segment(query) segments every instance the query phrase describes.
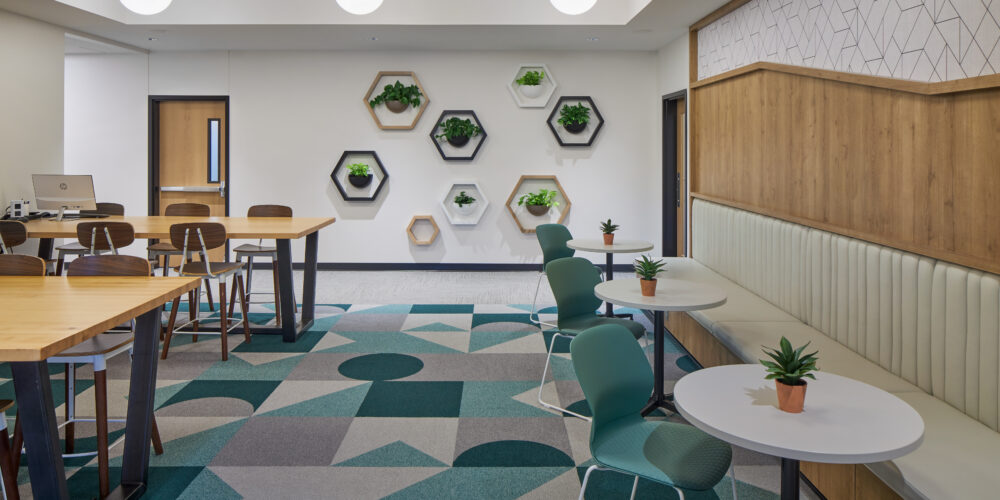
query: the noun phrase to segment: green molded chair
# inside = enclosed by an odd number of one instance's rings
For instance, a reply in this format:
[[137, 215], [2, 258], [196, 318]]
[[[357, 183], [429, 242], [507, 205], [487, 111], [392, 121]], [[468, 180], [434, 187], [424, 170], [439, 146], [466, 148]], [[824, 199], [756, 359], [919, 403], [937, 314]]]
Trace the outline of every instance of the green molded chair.
[[641, 348], [635, 343], [629, 330], [617, 325], [602, 325], [582, 332], [572, 340], [570, 347], [573, 365], [587, 401], [593, 413], [590, 441], [591, 454], [598, 464], [589, 467], [585, 474], [579, 497], [583, 499], [589, 477], [594, 470], [610, 470], [636, 476], [631, 493], [634, 499], [639, 477], [671, 486], [678, 492], [681, 500], [685, 498], [685, 491], [698, 492], [709, 490], [719, 483], [730, 468], [734, 499], [736, 490], [730, 445], [690, 425], [680, 423], [646, 421], [640, 413], [653, 391], [653, 373]]
[[557, 321], [557, 330], [551, 339], [538, 393], [538, 401], [544, 407], [566, 413], [589, 421], [590, 418], [546, 402], [542, 400], [542, 391], [555, 344], [558, 337], [572, 338], [586, 329], [602, 325], [616, 325], [624, 328], [631, 333], [635, 340], [645, 337], [645, 328], [637, 322], [619, 318], [610, 318], [598, 315], [596, 311], [603, 302], [594, 295], [594, 287], [602, 281], [599, 270], [589, 260], [575, 257], [569, 257], [553, 260], [546, 267], [546, 274], [556, 300], [558, 312]]
[[543, 224], [536, 227], [536, 236], [543, 254], [543, 261], [536, 285], [536, 290], [529, 315], [529, 320], [535, 324], [553, 328], [557, 325], [541, 322], [536, 311], [538, 294], [539, 294], [542, 277], [546, 275], [545, 269], [548, 263], [557, 259], [575, 256], [575, 250], [568, 247], [566, 243], [572, 239], [572, 235], [566, 226], [559, 224]]

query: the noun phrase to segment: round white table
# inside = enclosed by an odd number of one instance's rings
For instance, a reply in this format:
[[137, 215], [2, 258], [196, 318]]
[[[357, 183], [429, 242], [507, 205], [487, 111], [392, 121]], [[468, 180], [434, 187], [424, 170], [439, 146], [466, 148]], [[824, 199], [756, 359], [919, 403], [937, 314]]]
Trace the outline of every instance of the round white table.
[[[614, 245], [605, 245], [602, 239], [572, 239], [566, 242], [568, 247], [573, 249], [587, 252], [606, 253], [606, 280], [613, 280], [613, 255], [616, 253], [638, 253], [648, 251], [654, 249], [654, 244], [636, 240], [615, 240]], [[606, 302], [606, 317], [614, 317], [611, 302]]]
[[660, 407], [673, 411], [673, 406], [664, 391], [664, 313], [671, 311], [690, 311], [714, 308], [726, 303], [727, 297], [724, 291], [716, 287], [699, 283], [670, 279], [657, 279], [656, 295], [651, 297], [643, 296], [638, 278], [602, 282], [594, 288], [595, 296], [608, 302], [654, 312], [654, 394], [641, 413], [645, 415]]
[[766, 371], [762, 365], [722, 365], [696, 371], [681, 378], [674, 387], [674, 402], [681, 415], [690, 423], [709, 434], [735, 445], [781, 458], [781, 499], [797, 499], [799, 490], [799, 461], [846, 464], [872, 463], [898, 458], [916, 449], [923, 440], [924, 421], [912, 407], [894, 395], [863, 382], [825, 372], [815, 372], [816, 380], [809, 380], [803, 412], [796, 415], [778, 410], [774, 381], [764, 379]]

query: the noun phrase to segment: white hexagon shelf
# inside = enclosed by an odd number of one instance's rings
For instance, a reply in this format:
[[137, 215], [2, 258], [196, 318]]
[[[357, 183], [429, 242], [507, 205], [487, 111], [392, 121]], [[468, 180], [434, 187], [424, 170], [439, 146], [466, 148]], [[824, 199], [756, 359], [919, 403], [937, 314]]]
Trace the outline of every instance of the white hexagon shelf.
[[[540, 108], [545, 107], [558, 86], [557, 82], [549, 68], [544, 64], [523, 64], [517, 68], [513, 78], [507, 83], [507, 87], [518, 106], [527, 108], [536, 107]], [[539, 85], [533, 86], [523, 86], [518, 84], [517, 80], [521, 78], [529, 71], [541, 72], [545, 74]]]
[[[533, 233], [538, 225], [549, 223], [563, 224], [572, 204], [566, 195], [555, 175], [522, 175], [512, 191], [506, 202], [506, 208], [522, 233]], [[558, 191], [554, 200], [559, 204], [537, 215], [530, 212], [528, 206], [518, 205], [519, 199], [525, 194], [538, 192], [541, 188]]]
[[[478, 224], [489, 205], [489, 201], [479, 186], [477, 182], [460, 182], [451, 185], [440, 202], [441, 207], [450, 223], [454, 225], [473, 225]], [[475, 202], [458, 207], [454, 200], [462, 192], [475, 199]]]
[[[412, 130], [415, 126], [426, 109], [430, 99], [414, 72], [408, 71], [379, 71], [363, 98], [363, 102], [378, 127], [383, 130]], [[416, 85], [421, 95], [419, 106], [415, 107], [411, 105], [400, 105], [401, 109], [392, 112], [388, 103], [383, 103], [371, 106], [370, 101], [383, 92], [386, 86], [395, 84], [397, 81], [406, 86]]]

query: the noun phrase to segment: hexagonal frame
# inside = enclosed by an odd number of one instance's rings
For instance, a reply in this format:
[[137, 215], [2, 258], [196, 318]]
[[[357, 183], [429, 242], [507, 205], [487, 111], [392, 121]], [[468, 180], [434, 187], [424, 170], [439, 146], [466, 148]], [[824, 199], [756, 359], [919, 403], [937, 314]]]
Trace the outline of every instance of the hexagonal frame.
[[[436, 122], [429, 135], [442, 158], [447, 161], [470, 161], [474, 159], [480, 150], [487, 136], [486, 130], [473, 110], [444, 110]], [[469, 147], [469, 143], [459, 148], [453, 146], [446, 140], [442, 141], [434, 137], [439, 134], [442, 128], [439, 124], [443, 123], [448, 116], [471, 118], [474, 123], [482, 130], [481, 134], [475, 137], [469, 137], [470, 143], [475, 141], [475, 146], [470, 155], [462, 156], [454, 156], [448, 153], [452, 151], [464, 150]]]
[[[389, 177], [389, 174], [375, 151], [367, 150], [348, 150], [343, 152], [336, 165], [330, 175], [336, 187], [345, 201], [374, 201], [380, 193]], [[373, 191], [369, 190], [369, 196], [355, 196], [348, 193], [337, 174], [344, 168], [348, 158], [353, 156], [370, 156], [376, 165], [381, 174], [378, 178], [378, 183]], [[351, 189], [358, 190], [361, 188], [355, 188], [351, 185]]]
[[[421, 246], [425, 246], [433, 244], [437, 237], [440, 231], [439, 227], [434, 219], [432, 215], [414, 215], [411, 219], [406, 229], [406, 232], [411, 242], [416, 245]], [[430, 223], [433, 228], [433, 232], [429, 239], [425, 240], [418, 240], [416, 236], [413, 232], [413, 228], [417, 222], [424, 220]]]
[[[362, 100], [365, 107], [369, 112], [378, 127], [382, 130], [411, 130], [415, 128], [430, 101], [430, 99], [414, 72], [410, 71], [379, 71]], [[369, 103], [375, 90], [382, 79], [388, 77], [402, 77], [410, 77], [422, 94], [421, 104], [418, 108], [412, 122], [408, 125], [387, 125], [383, 123], [375, 109], [371, 107]]]
[[[467, 182], [457, 182], [452, 184], [445, 192], [440, 204], [450, 224], [455, 225], [474, 225], [478, 224], [489, 206], [490, 202], [477, 182], [471, 181]], [[455, 194], [459, 191], [470, 191], [470, 187], [477, 194], [469, 194], [475, 198], [478, 206], [473, 213], [466, 215], [458, 213], [455, 208], [453, 200]]]
[[[599, 110], [593, 100], [590, 96], [562, 96], [558, 100], [548, 118], [547, 124], [561, 147], [588, 147], [592, 145], [605, 122]], [[595, 127], [593, 119], [589, 122], [584, 130], [579, 134], [572, 134], [564, 130], [562, 126], [558, 124], [559, 113], [563, 105], [569, 103], [578, 103], [581, 102], [588, 102], [598, 123]], [[564, 139], [582, 136], [588, 137], [585, 141], [568, 141]]]
[[[548, 223], [552, 222], [562, 224], [568, 214], [572, 204], [555, 175], [522, 175], [519, 179], [506, 202], [506, 208], [522, 233], [534, 233], [537, 226], [543, 223]], [[520, 216], [526, 213], [526, 209], [515, 204], [522, 187], [526, 181], [531, 181], [535, 184], [545, 183], [535, 181], [549, 181], [559, 193], [559, 195], [562, 199], [558, 211], [559, 215], [557, 220], [552, 220], [551, 215], [552, 210], [550, 208], [548, 220], [541, 220], [534, 226], [529, 227], [522, 223]], [[536, 216], [527, 214], [540, 220], [542, 216]]]
[[[513, 77], [506, 86], [508, 90], [519, 107], [526, 108], [543, 108], [547, 105], [558, 86], [558, 84], [553, 74], [545, 64], [522, 64], [517, 69]], [[516, 80], [529, 70], [543, 70], [546, 76], [542, 83], [548, 82], [547, 89], [541, 96], [534, 98], [527, 97], [519, 92]]]

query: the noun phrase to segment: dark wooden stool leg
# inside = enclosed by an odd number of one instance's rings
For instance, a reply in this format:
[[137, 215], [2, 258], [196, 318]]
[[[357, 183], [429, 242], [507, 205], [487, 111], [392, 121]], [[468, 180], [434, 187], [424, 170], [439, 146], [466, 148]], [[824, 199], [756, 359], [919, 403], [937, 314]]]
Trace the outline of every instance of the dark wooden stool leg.
[[164, 341], [161, 359], [165, 360], [167, 357], [170, 344], [171, 341], [178, 309], [181, 301], [181, 296], [177, 296], [173, 301], [171, 305], [171, 309]]
[[100, 498], [106, 497], [110, 493], [109, 480], [108, 435], [107, 394], [106, 370], [94, 371], [96, 410], [97, 448]]
[[235, 286], [233, 286], [230, 293], [229, 300], [228, 315], [230, 318], [234, 317], [235, 306], [237, 297], [237, 290]]
[[[4, 422], [4, 427], [0, 432], [0, 473], [2, 473], [2, 479], [6, 494], [6, 498], [10, 500], [19, 500], [17, 480], [17, 471], [14, 467], [13, 453], [9, 439], [8, 431]], [[0, 413], [0, 418], [5, 418], [4, 414]]]
[[281, 292], [279, 284], [279, 280], [277, 266], [277, 261], [272, 259], [273, 292], [276, 313], [275, 316], [277, 326], [280, 327], [282, 319], [281, 317], [280, 296]]
[[163, 455], [163, 448], [161, 439], [156, 420], [154, 415], [152, 421], [152, 442], [155, 454], [158, 455]]
[[[209, 309], [214, 312], [215, 310], [210, 280], [206, 279], [204, 281], [206, 289], [206, 293], [207, 299], [209, 303]], [[220, 309], [221, 312], [225, 309]]]
[[[69, 362], [66, 366], [64, 380], [64, 414], [66, 422], [75, 417], [75, 411], [71, 412], [71, 398], [75, 399], [75, 364]], [[65, 453], [69, 454], [74, 453], [75, 447], [75, 422], [70, 421], [65, 426]], [[71, 385], [74, 386], [71, 391]]]
[[19, 412], [15, 412], [15, 422], [13, 436], [11, 446], [13, 455], [12, 456], [13, 469], [15, 472], [20, 468], [21, 454], [23, 447], [23, 434], [19, 417]]
[[63, 269], [65, 261], [65, 256], [61, 250], [58, 254], [57, 260], [54, 271], [56, 276], [61, 276], [63, 273]]
[[224, 277], [219, 277], [220, 295], [220, 331], [222, 354], [222, 361], [228, 361], [228, 324], [226, 314], [225, 315], [226, 307], [225, 303], [226, 297], [226, 282]]
[[236, 282], [233, 286], [238, 288], [240, 297], [241, 309], [243, 317], [243, 327], [246, 344], [251, 342], [251, 335], [248, 318], [249, 305], [247, 295], [245, 291], [243, 278], [241, 274], [236, 274]]
[[[200, 308], [200, 302], [195, 299], [199, 296], [199, 292], [197, 289], [188, 292], [189, 308], [189, 321], [193, 321], [193, 330], [198, 331], [199, 324], [198, 321], [194, 321], [199, 310], [195, 308]], [[192, 335], [192, 342], [195, 343], [198, 341], [198, 335]]]

